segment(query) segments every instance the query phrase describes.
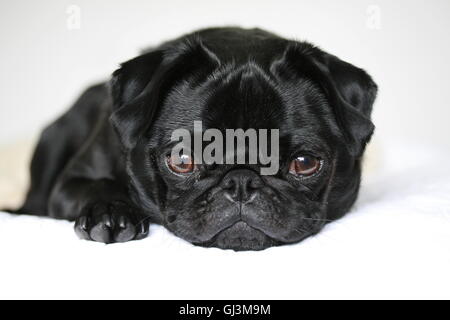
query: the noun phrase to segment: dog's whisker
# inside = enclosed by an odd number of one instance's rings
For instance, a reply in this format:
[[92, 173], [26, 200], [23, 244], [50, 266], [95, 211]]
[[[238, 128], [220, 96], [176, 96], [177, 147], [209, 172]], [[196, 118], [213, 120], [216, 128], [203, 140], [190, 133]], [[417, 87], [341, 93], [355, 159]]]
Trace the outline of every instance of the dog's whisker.
[[333, 221], [329, 219], [313, 218], [309, 218], [303, 217], [300, 219], [304, 220], [319, 221], [330, 222]]

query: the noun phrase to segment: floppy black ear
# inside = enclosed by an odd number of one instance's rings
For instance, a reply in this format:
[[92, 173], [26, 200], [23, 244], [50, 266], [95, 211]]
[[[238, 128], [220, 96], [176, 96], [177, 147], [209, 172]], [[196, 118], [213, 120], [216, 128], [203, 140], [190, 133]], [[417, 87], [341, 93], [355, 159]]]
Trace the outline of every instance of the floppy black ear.
[[351, 155], [356, 157], [360, 157], [364, 151], [366, 144], [370, 139], [375, 128], [371, 120], [372, 107], [376, 97], [377, 91], [377, 86], [368, 74], [363, 70], [354, 66], [307, 43], [296, 43], [289, 46], [285, 52], [281, 63], [293, 65], [296, 70], [320, 84], [326, 94], [333, 109], [337, 121], [346, 141], [346, 144]]
[[188, 38], [175, 45], [163, 47], [146, 53], [121, 65], [121, 68], [114, 72], [111, 81], [111, 92], [113, 100], [113, 111], [110, 120], [125, 148], [130, 149], [134, 147], [139, 139], [149, 128], [165, 96], [170, 88], [175, 82], [184, 78], [189, 74], [193, 72], [215, 67], [220, 63], [217, 57], [204, 46], [199, 38]]
[[155, 51], [149, 52], [121, 64], [120, 68], [113, 73], [110, 83], [113, 98], [114, 110], [116, 110], [125, 103], [132, 100], [141, 93], [149, 82], [162, 61], [163, 53], [160, 49]]

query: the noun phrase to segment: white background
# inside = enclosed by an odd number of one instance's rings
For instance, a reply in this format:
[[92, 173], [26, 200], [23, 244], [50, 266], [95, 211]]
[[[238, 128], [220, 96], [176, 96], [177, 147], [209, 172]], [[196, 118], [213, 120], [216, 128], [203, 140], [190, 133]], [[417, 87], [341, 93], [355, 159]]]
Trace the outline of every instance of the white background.
[[[220, 1], [204, 0], [198, 1], [129, 0], [125, 1], [51, 0], [40, 1], [17, 0], [0, 2], [0, 142], [8, 142], [17, 137], [23, 137], [33, 133], [66, 109], [86, 86], [109, 76], [119, 63], [134, 56], [139, 49], [202, 27], [233, 24], [248, 27], [259, 26], [288, 37], [308, 40], [336, 55], [366, 69], [379, 84], [380, 90], [374, 116], [378, 130], [378, 136], [386, 139], [397, 138], [428, 144], [440, 143], [450, 146], [449, 106], [450, 42], [450, 2], [446, 0], [397, 1], [363, 0], [331, 1], [318, 0], [310, 1], [248, 1], [234, 0]], [[79, 31], [67, 29], [69, 15], [66, 11], [71, 4], [81, 8], [81, 22]], [[380, 11], [380, 23], [372, 23], [373, 6]]]
[[[48, 0], [44, 1], [17, 0], [0, 2], [0, 145], [35, 135], [43, 126], [65, 110], [86, 86], [107, 78], [120, 63], [136, 55], [140, 49], [200, 27], [224, 25], [258, 26], [292, 38], [305, 39], [368, 71], [380, 87], [374, 115], [381, 154], [377, 158], [382, 171], [364, 180], [361, 196], [353, 211], [343, 219], [329, 225], [322, 233], [297, 245], [243, 253], [194, 247], [172, 236], [157, 226], [152, 226], [150, 237], [142, 241], [110, 246], [79, 241], [75, 237], [70, 223], [30, 217], [14, 217], [0, 213], [0, 298], [332, 298], [450, 298], [450, 275], [450, 170], [447, 165], [450, 160], [450, 126], [446, 123], [450, 117], [448, 80], [450, 49], [450, 1], [369, 1], [359, 0], [337, 1], [263, 1], [164, 1]], [[81, 10], [81, 29], [67, 29], [69, 5], [77, 5]], [[380, 13], [378, 23], [372, 14]], [[392, 144], [393, 140], [401, 142], [400, 147]]]

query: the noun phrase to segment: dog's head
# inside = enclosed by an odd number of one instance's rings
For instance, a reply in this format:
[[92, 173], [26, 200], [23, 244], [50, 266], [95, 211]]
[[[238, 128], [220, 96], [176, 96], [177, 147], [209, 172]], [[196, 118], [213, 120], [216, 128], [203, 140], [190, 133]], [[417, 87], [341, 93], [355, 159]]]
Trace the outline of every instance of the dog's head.
[[[297, 242], [319, 231], [326, 222], [337, 218], [346, 213], [356, 199], [360, 178], [360, 159], [374, 129], [370, 116], [377, 88], [367, 73], [309, 44], [289, 41], [264, 33], [249, 44], [247, 40], [227, 46], [226, 40], [211, 41], [196, 35], [165, 44], [126, 63], [113, 75], [112, 86], [114, 108], [111, 120], [123, 144], [127, 157], [127, 168], [136, 200], [170, 230], [180, 237], [196, 244], [237, 250], [260, 249], [275, 245]], [[235, 164], [224, 161], [198, 164], [191, 152], [184, 150], [180, 161], [173, 161], [171, 154], [174, 144], [171, 137], [175, 130], [182, 128], [192, 131], [194, 121], [202, 121], [202, 130], [215, 129], [225, 137], [226, 129], [279, 129], [279, 141], [269, 139], [268, 145], [258, 145], [256, 149], [277, 150], [277, 172], [272, 175], [261, 175], [261, 161]], [[208, 147], [208, 139], [203, 138], [202, 151]], [[224, 159], [230, 150], [224, 147]]]

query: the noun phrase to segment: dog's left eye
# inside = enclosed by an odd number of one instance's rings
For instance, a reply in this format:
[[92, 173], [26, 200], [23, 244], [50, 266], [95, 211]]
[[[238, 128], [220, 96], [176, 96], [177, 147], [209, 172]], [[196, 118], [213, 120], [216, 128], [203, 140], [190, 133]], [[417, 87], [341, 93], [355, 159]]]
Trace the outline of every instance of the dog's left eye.
[[195, 165], [193, 160], [191, 156], [186, 154], [183, 154], [177, 159], [173, 157], [169, 156], [167, 159], [167, 165], [169, 169], [175, 173], [180, 174], [187, 174], [193, 172], [195, 168]]
[[312, 156], [306, 155], [302, 155], [293, 160], [290, 164], [289, 171], [290, 173], [298, 176], [302, 176], [306, 177], [311, 176], [319, 171], [321, 167], [321, 160]]

